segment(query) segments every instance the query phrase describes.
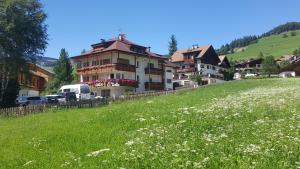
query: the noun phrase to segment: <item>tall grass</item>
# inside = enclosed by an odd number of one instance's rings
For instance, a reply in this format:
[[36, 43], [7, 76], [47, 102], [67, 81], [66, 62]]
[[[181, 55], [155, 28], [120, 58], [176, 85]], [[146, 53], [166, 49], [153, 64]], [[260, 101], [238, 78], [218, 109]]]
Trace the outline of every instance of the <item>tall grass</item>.
[[262, 80], [248, 80], [236, 82], [231, 82], [221, 85], [215, 85], [195, 91], [183, 92], [177, 94], [111, 104], [101, 108], [83, 109], [73, 109], [51, 113], [37, 114], [19, 118], [5, 119], [0, 119], [0, 168], [295, 168], [300, 167], [300, 126], [300, 116], [299, 112], [300, 104], [300, 79], [264, 79]]

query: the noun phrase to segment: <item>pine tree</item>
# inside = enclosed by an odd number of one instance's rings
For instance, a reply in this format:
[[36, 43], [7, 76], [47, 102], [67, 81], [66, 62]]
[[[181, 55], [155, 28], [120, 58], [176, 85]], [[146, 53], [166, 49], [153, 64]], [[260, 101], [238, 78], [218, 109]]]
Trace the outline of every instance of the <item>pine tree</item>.
[[54, 78], [47, 86], [47, 92], [49, 93], [53, 93], [57, 91], [62, 85], [64, 85], [72, 83], [73, 79], [73, 69], [70, 63], [70, 60], [69, 60], [67, 51], [63, 48], [64, 49], [61, 49], [59, 60], [54, 68]]
[[177, 50], [177, 41], [175, 35], [173, 35], [175, 34], [171, 35], [169, 45], [169, 56], [172, 56]]

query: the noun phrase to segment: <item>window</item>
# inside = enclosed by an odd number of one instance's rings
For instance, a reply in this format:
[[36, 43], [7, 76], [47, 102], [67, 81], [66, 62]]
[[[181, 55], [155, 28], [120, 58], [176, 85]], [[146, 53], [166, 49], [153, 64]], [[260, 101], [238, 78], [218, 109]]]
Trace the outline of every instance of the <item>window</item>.
[[137, 82], [140, 83], [140, 79], [138, 74], [137, 77]]
[[205, 67], [204, 64], [201, 64], [201, 68], [204, 68]]
[[148, 63], [148, 68], [151, 67], [149, 68], [154, 68], [154, 63]]
[[207, 65], [207, 69], [210, 69], [210, 67], [211, 66]]
[[122, 75], [122, 79], [124, 79], [125, 78], [123, 73]]
[[101, 90], [101, 96], [104, 97], [110, 97], [110, 90], [109, 89], [107, 90]]
[[152, 78], [150, 76], [149, 82], [152, 83]]
[[81, 61], [77, 62], [77, 67], [80, 68], [81, 68]]
[[106, 59], [102, 60], [103, 65], [108, 64], [110, 64], [110, 59]]
[[171, 79], [167, 79], [167, 83], [172, 83], [172, 80]]
[[182, 66], [182, 69], [186, 68], [184, 67], [186, 66]]
[[89, 76], [84, 76], [83, 78], [83, 82], [88, 82], [89, 80]]
[[89, 62], [84, 62], [83, 67], [89, 67]]
[[96, 63], [96, 61], [92, 61], [92, 66], [96, 66], [97, 61]]
[[167, 70], [168, 73], [172, 73], [172, 70]]
[[96, 65], [99, 65], [99, 60], [97, 60], [96, 63]]
[[129, 60], [128, 59], [118, 58], [118, 61], [117, 62], [121, 64], [127, 64], [128, 65], [129, 64]]
[[84, 94], [89, 93], [90, 93], [90, 90], [88, 86], [85, 85], [80, 87], [80, 92]]
[[212, 70], [215, 70], [215, 66], [212, 66]]
[[121, 78], [121, 74], [120, 73], [116, 73], [116, 79], [120, 79]]
[[92, 75], [92, 80], [94, 81], [98, 79], [98, 75], [94, 75], [93, 77]]
[[139, 68], [139, 61], [136, 62], [136, 67]]
[[110, 79], [114, 79], [114, 74], [110, 74]]

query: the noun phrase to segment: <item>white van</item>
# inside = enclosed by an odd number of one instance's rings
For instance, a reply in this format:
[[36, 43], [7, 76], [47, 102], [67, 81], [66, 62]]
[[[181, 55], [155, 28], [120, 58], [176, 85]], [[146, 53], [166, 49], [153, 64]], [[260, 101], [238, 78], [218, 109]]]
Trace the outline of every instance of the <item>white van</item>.
[[75, 92], [78, 102], [80, 100], [87, 100], [91, 99], [91, 92], [90, 88], [88, 84], [74, 84], [72, 85], [65, 85], [60, 88], [58, 92], [58, 93], [69, 92]]

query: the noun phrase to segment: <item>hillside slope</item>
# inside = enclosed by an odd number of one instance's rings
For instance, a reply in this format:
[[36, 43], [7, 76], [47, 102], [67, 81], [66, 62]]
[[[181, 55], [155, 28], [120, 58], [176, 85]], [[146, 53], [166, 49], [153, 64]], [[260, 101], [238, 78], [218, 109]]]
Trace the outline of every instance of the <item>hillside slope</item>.
[[277, 35], [273, 35], [269, 37], [263, 38], [258, 41], [258, 43], [252, 44], [248, 46], [246, 46], [244, 51], [237, 49], [235, 53], [233, 54], [229, 54], [228, 57], [233, 59], [234, 60], [239, 60], [243, 59], [256, 58], [259, 54], [262, 51], [265, 56], [269, 55], [273, 55], [275, 57], [279, 57], [286, 54], [292, 54], [292, 52], [300, 46], [300, 31], [294, 31], [298, 33], [297, 34], [296, 36], [290, 36], [290, 32], [287, 32], [288, 37], [284, 38], [283, 37], [284, 33]]
[[300, 79], [268, 79], [264, 80], [247, 80], [231, 82], [219, 85], [214, 85], [187, 92], [181, 92], [176, 94], [111, 104], [100, 108], [84, 109], [71, 109], [57, 112], [31, 115], [25, 117], [6, 119], [0, 118], [0, 168], [118, 168], [153, 168], [157, 169], [164, 168], [293, 168], [300, 167], [300, 112]]

